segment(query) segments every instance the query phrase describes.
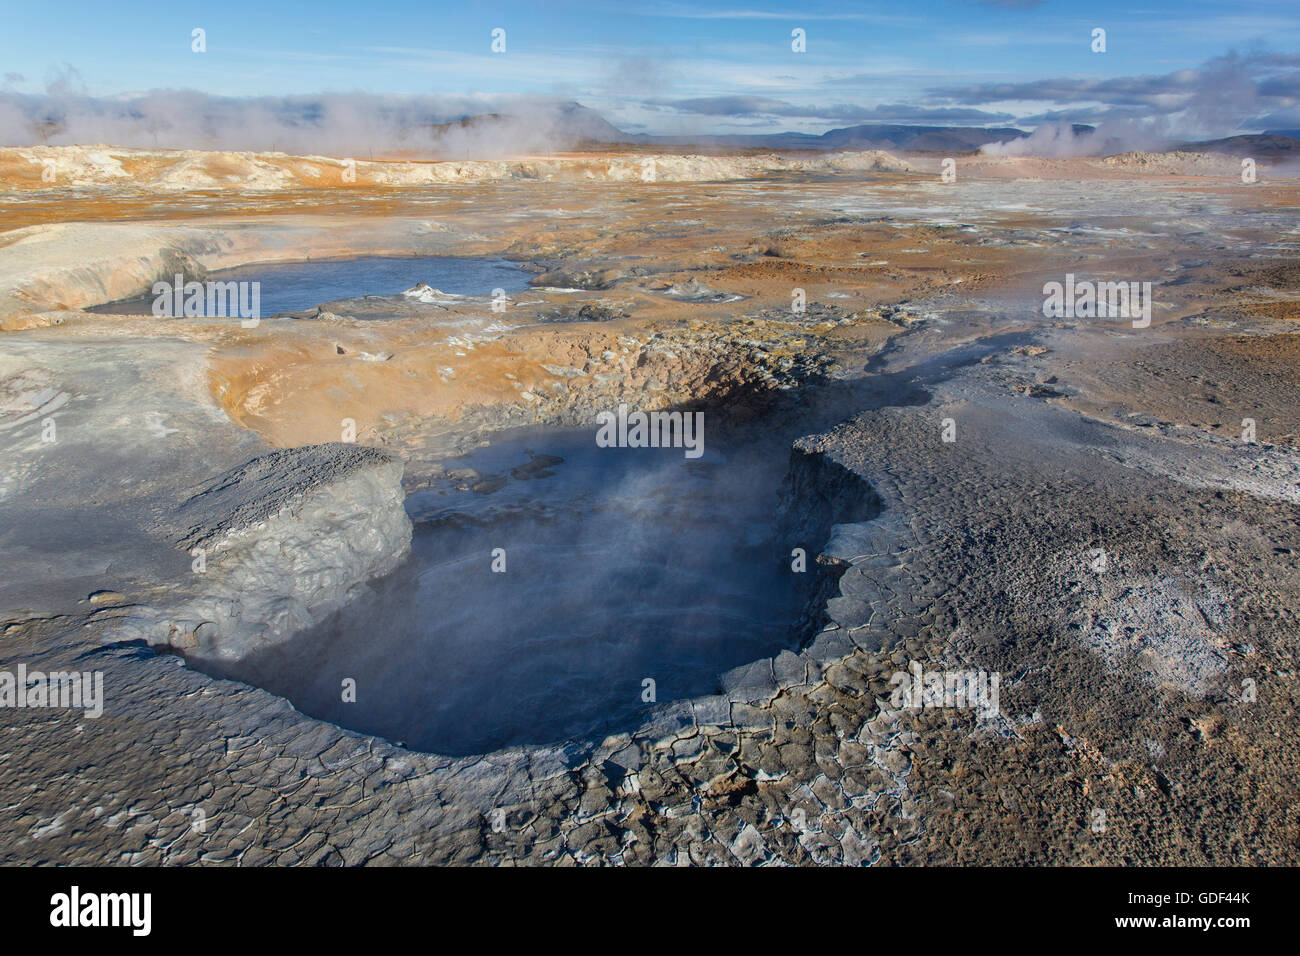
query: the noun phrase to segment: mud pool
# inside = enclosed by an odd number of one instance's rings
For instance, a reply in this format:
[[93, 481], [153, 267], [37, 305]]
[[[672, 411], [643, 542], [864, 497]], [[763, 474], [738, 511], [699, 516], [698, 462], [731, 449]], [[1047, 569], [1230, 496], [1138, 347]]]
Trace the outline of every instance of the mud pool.
[[[651, 705], [646, 680], [651, 680], [658, 703], [716, 692], [720, 673], [799, 643], [795, 625], [813, 576], [790, 571], [789, 550], [775, 540], [782, 462], [776, 467], [752, 460], [753, 453], [707, 443], [703, 458], [687, 461], [681, 449], [595, 448], [592, 429], [515, 435], [451, 462], [433, 486], [408, 497], [407, 509], [416, 523], [411, 558], [403, 568], [372, 586], [368, 595], [309, 632], [237, 664], [227, 674], [288, 698], [302, 712], [418, 749], [452, 755], [594, 737], [631, 728]], [[355, 680], [356, 702], [343, 702], [344, 680]]]

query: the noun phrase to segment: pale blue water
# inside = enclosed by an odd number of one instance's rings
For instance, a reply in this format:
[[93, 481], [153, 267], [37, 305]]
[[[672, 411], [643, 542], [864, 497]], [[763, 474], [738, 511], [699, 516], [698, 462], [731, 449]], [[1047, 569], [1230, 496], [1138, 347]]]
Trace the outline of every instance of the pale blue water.
[[[260, 316], [268, 318], [283, 312], [301, 312], [327, 302], [370, 295], [391, 295], [400, 293], [421, 282], [450, 294], [487, 296], [499, 288], [510, 294], [526, 289], [532, 274], [513, 263], [495, 257], [435, 257], [378, 257], [253, 265], [211, 273], [209, 281], [260, 282]], [[86, 311], [119, 314], [151, 314], [154, 297], [149, 296], [93, 307]]]

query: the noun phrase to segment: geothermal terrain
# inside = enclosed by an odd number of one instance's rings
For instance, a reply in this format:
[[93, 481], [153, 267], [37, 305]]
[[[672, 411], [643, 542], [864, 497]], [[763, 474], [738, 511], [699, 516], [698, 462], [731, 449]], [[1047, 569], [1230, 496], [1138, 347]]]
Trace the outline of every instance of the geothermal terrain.
[[[593, 153], [434, 163], [81, 147], [0, 149], [0, 535], [0, 671], [102, 673], [102, 716], [60, 707], [0, 707], [0, 844], [4, 863], [525, 864], [1271, 864], [1300, 862], [1296, 721], [1300, 586], [1300, 218], [1300, 186], [1264, 165], [1248, 184], [1235, 157], [1184, 152], [1063, 160], [961, 156], [948, 183], [938, 154]], [[620, 408], [703, 416], [702, 449], [598, 447], [597, 416]], [[259, 318], [154, 315], [152, 287], [175, 278], [259, 283]], [[1151, 283], [1149, 318], [1044, 315], [1044, 284], [1067, 280]], [[995, 677], [996, 706], [907, 706], [897, 681], [915, 672]]]

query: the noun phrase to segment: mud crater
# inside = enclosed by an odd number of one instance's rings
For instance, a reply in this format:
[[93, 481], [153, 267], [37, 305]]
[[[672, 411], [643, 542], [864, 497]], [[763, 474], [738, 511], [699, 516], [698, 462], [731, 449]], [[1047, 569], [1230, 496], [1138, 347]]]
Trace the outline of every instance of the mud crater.
[[807, 635], [806, 607], [823, 587], [816, 566], [800, 574], [791, 570], [790, 521], [781, 503], [789, 458], [709, 436], [702, 457], [689, 459], [681, 448], [599, 448], [590, 428], [521, 431], [499, 437], [483, 449], [447, 462], [405, 505], [415, 524], [411, 558], [395, 572], [370, 584], [365, 595], [310, 630], [231, 664], [196, 662], [194, 666], [251, 683], [285, 697], [304, 713], [414, 749], [455, 756], [604, 736], [636, 728], [656, 704], [718, 692], [720, 673], [799, 645]]

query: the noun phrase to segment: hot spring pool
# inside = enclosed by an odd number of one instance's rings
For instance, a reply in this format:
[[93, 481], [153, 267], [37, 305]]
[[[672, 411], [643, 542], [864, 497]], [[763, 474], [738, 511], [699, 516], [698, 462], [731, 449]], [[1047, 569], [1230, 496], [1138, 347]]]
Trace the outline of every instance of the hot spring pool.
[[[426, 256], [422, 257], [363, 257], [350, 259], [252, 265], [209, 273], [209, 282], [260, 282], [260, 313], [262, 317], [313, 309], [323, 303], [372, 295], [396, 295], [422, 282], [450, 294], [488, 296], [497, 288], [511, 294], [526, 289], [532, 274], [514, 263], [495, 257]], [[153, 295], [91, 307], [89, 312], [123, 314], [153, 314]]]
[[[515, 435], [448, 464], [449, 475], [408, 499], [407, 510], [417, 522], [411, 558], [402, 569], [372, 585], [369, 594], [310, 631], [237, 664], [225, 674], [279, 693], [307, 714], [418, 749], [450, 755], [481, 753], [512, 745], [553, 743], [633, 729], [652, 703], [644, 699], [651, 679], [658, 703], [717, 692], [719, 673], [798, 644], [795, 628], [812, 576], [790, 571], [789, 550], [775, 539], [778, 494], [786, 463], [772, 468], [745, 451], [708, 442], [702, 459], [686, 460], [681, 449], [596, 448], [591, 429]], [[355, 702], [343, 701], [344, 681], [355, 680]]]

